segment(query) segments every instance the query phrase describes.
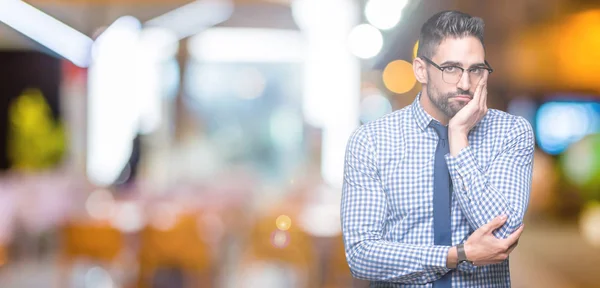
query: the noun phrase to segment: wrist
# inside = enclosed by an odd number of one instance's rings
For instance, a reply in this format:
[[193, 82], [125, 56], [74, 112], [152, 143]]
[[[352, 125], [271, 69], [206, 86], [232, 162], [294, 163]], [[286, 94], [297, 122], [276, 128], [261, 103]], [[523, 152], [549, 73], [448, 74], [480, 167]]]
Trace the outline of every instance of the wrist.
[[454, 246], [452, 246], [448, 251], [447, 259], [447, 263], [446, 264], [447, 268], [452, 269], [456, 268], [458, 264], [458, 259], [457, 248]]
[[453, 123], [449, 123], [448, 128], [448, 130], [449, 134], [460, 135], [468, 135], [469, 131], [469, 129], [468, 128], [456, 125], [453, 125]]
[[458, 131], [453, 131], [449, 130], [449, 144], [450, 152], [452, 156], [456, 157], [462, 149], [468, 146], [468, 133], [466, 133]]
[[460, 264], [463, 262], [471, 262], [467, 256], [465, 246], [467, 244], [461, 243], [456, 246], [457, 248], [458, 264]]

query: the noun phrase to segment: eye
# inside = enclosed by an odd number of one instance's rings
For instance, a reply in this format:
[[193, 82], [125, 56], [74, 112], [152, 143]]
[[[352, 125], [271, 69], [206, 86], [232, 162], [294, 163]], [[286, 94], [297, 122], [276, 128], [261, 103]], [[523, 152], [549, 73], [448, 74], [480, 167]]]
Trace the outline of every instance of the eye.
[[481, 68], [471, 68], [470, 70], [469, 68], [469, 73], [475, 75], [481, 75], [485, 69]]
[[450, 73], [454, 73], [458, 71], [458, 68], [453, 66], [447, 66], [449, 67], [444, 67], [444, 71]]

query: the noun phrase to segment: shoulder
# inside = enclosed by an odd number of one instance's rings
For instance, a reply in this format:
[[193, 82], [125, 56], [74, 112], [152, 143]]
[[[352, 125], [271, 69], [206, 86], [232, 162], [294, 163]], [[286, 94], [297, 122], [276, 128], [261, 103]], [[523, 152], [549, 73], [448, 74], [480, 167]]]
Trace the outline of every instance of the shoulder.
[[370, 145], [376, 146], [379, 142], [388, 140], [398, 136], [401, 134], [402, 126], [407, 120], [411, 112], [410, 105], [399, 110], [392, 112], [372, 121], [361, 125], [355, 130], [350, 138], [350, 142], [355, 141], [368, 141]]

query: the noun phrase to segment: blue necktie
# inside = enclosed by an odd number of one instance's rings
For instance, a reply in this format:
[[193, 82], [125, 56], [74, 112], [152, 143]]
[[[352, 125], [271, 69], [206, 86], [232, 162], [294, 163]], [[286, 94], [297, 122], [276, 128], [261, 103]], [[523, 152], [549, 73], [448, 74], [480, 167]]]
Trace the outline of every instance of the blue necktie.
[[[434, 222], [434, 244], [439, 245], [452, 246], [451, 231], [451, 204], [450, 177], [447, 165], [445, 159], [445, 155], [449, 153], [448, 132], [448, 128], [440, 123], [432, 120], [431, 126], [437, 132], [439, 139], [435, 153], [434, 168], [433, 214]], [[451, 288], [451, 273], [447, 273], [441, 278], [437, 280], [433, 283], [433, 287], [438, 288]]]

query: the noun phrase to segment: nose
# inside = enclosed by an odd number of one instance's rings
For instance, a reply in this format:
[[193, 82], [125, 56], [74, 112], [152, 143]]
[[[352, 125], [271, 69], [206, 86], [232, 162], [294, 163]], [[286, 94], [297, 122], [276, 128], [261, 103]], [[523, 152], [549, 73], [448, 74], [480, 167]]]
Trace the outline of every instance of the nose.
[[457, 87], [465, 91], [469, 91], [470, 89], [471, 84], [469, 75], [470, 74], [466, 72], [468, 71], [464, 71], [458, 83], [457, 82]]

